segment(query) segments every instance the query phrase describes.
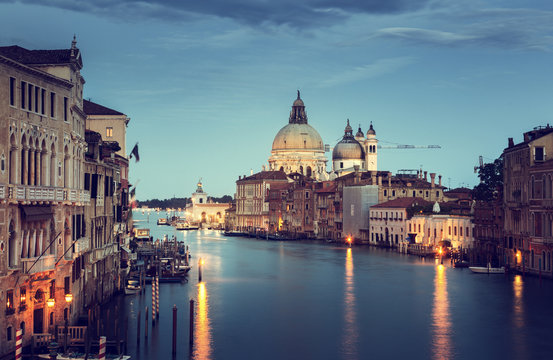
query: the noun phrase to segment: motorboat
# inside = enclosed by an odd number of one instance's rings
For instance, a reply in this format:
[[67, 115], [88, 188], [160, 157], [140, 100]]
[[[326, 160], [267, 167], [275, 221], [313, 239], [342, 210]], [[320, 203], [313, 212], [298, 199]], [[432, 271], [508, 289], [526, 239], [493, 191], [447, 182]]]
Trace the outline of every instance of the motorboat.
[[167, 219], [165, 218], [158, 218], [157, 223], [157, 225], [168, 225]]
[[141, 291], [141, 287], [140, 282], [138, 279], [128, 279], [127, 282], [125, 289], [125, 295], [131, 295], [139, 293]]
[[470, 270], [474, 273], [493, 274], [504, 274], [505, 272], [505, 268], [503, 267], [492, 267], [489, 263], [487, 267], [469, 267]]

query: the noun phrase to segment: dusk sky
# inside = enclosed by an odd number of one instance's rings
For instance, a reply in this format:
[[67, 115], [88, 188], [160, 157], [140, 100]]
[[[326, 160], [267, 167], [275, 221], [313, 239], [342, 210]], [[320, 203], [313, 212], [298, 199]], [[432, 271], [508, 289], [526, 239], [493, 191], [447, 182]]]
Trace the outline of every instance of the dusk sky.
[[86, 98], [129, 115], [130, 119], [127, 135], [127, 152], [138, 141], [141, 160], [131, 164], [131, 183], [137, 184], [137, 199], [184, 197], [192, 193], [200, 176], [209, 195], [234, 195], [237, 176], [259, 171], [268, 160], [274, 135], [287, 123], [291, 106], [299, 88], [310, 123], [332, 148], [342, 136], [348, 117], [355, 131], [359, 123], [365, 133], [372, 121], [380, 144], [442, 145], [440, 150], [379, 150], [378, 170], [419, 169], [443, 174], [443, 186], [473, 186], [479, 181], [473, 170], [481, 154], [488, 163], [501, 155], [509, 136], [521, 143], [523, 132], [553, 122], [553, 1], [474, 0], [462, 1], [390, 0], [281, 0], [145, 1], [73, 0], [0, 0], [0, 46], [17, 45], [30, 49], [69, 49], [74, 33], [83, 56]]

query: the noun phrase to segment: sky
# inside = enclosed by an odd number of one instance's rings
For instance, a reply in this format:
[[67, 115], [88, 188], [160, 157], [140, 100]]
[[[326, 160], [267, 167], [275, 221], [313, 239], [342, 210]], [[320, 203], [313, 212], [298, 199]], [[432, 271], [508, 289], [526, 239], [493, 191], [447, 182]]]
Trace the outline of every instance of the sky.
[[[140, 162], [131, 161], [130, 182], [136, 186], [137, 199], [189, 197], [201, 177], [206, 192], [211, 196], [234, 195], [237, 177], [259, 171], [268, 161], [274, 136], [286, 123], [298, 88], [304, 101], [309, 122], [319, 133], [331, 148], [342, 138], [347, 119], [366, 132], [372, 121], [380, 144], [441, 145], [441, 149], [379, 149], [378, 170], [418, 169], [443, 175], [443, 185], [453, 188], [461, 186], [472, 187], [479, 182], [474, 170], [480, 155], [488, 163], [500, 156], [510, 136], [521, 143], [522, 133], [553, 121], [553, 1], [485, 0], [447, 1], [417, 0], [214, 0], [208, 1], [136, 0], [0, 0], [0, 46], [18, 45], [28, 49], [69, 49], [74, 33], [83, 58], [84, 97], [128, 115], [127, 152], [138, 142]], [[332, 153], [327, 153], [329, 171]]]

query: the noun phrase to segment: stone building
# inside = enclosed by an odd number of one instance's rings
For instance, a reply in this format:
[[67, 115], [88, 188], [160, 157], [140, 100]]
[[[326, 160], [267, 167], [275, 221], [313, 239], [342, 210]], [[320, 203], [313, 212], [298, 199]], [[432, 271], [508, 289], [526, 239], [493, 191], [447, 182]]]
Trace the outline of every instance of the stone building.
[[253, 232], [262, 230], [267, 231], [269, 227], [269, 208], [268, 193], [272, 186], [278, 184], [285, 184], [291, 181], [283, 171], [263, 171], [247, 177], [240, 177], [236, 182], [236, 192], [235, 196], [236, 204], [236, 230]]
[[538, 127], [523, 134], [523, 141], [515, 145], [513, 139], [509, 138], [507, 147], [503, 152], [504, 167], [503, 172], [504, 177], [503, 202], [504, 212], [505, 248], [506, 262], [517, 269], [534, 273], [545, 272], [551, 274], [551, 255], [553, 248], [552, 226], [553, 222], [553, 202], [552, 161], [547, 154], [553, 154], [553, 128], [549, 126]]
[[337, 191], [337, 184], [333, 181], [325, 181], [316, 184], [315, 193], [315, 218], [314, 231], [318, 239], [338, 239], [338, 232], [342, 229], [338, 229], [335, 221], [338, 203], [336, 197], [341, 195]]
[[85, 99], [83, 101], [83, 107], [84, 111], [87, 115], [86, 125], [86, 129], [99, 133], [104, 141], [114, 141], [118, 143], [120, 148], [116, 153], [118, 155], [126, 158], [126, 129], [130, 120], [125, 114]]
[[186, 206], [185, 213], [186, 219], [192, 222], [204, 224], [207, 226], [221, 228], [224, 226], [225, 222], [226, 210], [230, 208], [231, 204], [229, 203], [213, 203], [206, 192], [203, 189], [201, 178], [197, 185], [197, 190], [191, 195], [191, 203]]
[[432, 203], [420, 198], [414, 197], [406, 197], [387, 201], [370, 207], [370, 236], [369, 244], [388, 247], [396, 247], [403, 248], [408, 242], [408, 222], [414, 214], [412, 209], [432, 205]]
[[282, 171], [288, 174], [296, 172], [318, 180], [327, 180], [325, 146], [321, 137], [317, 131], [309, 124], [305, 110], [305, 106], [298, 90], [298, 95], [293, 104], [289, 119], [289, 123], [280, 130], [275, 137], [272, 146], [271, 156], [269, 158], [269, 170], [274, 171]]
[[29, 345], [33, 333], [53, 332], [53, 325], [74, 320], [78, 313], [67, 295], [77, 293], [80, 286], [73, 281], [76, 269], [75, 261], [85, 249], [75, 245], [75, 240], [83, 236], [84, 209], [90, 202], [90, 193], [84, 189], [84, 156], [87, 146], [85, 140], [85, 115], [83, 111], [82, 92], [85, 81], [80, 72], [83, 66], [80, 52], [74, 39], [69, 49], [55, 50], [28, 50], [18, 46], [0, 47], [0, 164], [0, 281], [0, 302], [6, 306], [0, 313], [0, 357], [15, 350], [15, 329], [24, 329], [23, 344]]

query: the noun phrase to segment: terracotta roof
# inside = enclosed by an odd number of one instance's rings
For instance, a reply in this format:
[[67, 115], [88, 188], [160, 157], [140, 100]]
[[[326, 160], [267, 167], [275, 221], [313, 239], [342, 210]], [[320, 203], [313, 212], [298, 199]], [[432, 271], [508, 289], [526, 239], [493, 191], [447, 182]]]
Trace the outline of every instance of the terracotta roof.
[[287, 180], [288, 178], [286, 174], [282, 171], [262, 171], [247, 177], [237, 180], [237, 182], [249, 180]]
[[432, 202], [427, 201], [421, 198], [413, 197], [404, 197], [402, 198], [398, 198], [381, 203], [371, 206], [371, 208], [406, 208], [418, 205], [421, 206], [426, 206], [432, 204]]
[[89, 100], [83, 100], [83, 108], [84, 112], [88, 115], [125, 115], [125, 114], [98, 104], [93, 102]]
[[65, 64], [70, 62], [71, 58], [71, 49], [45, 50], [28, 50], [16, 45], [8, 46], [0, 47], [0, 55], [4, 56], [20, 63], [29, 65], [38, 64]]

